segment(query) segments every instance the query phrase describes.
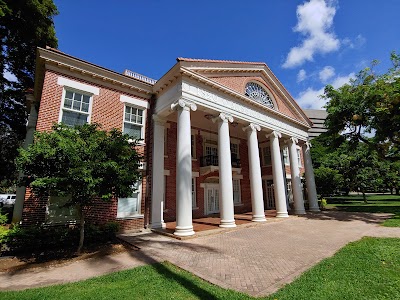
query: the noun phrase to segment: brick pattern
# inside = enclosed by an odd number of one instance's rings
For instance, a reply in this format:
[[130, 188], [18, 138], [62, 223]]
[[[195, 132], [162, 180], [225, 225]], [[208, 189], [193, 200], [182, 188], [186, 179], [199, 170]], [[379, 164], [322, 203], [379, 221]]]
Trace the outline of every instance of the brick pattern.
[[278, 96], [278, 95], [272, 87], [259, 77], [235, 77], [211, 77], [209, 78], [241, 94], [244, 94], [245, 88], [247, 83], [253, 81], [257, 82], [261, 82], [262, 84], [268, 88], [268, 92], [272, 95], [275, 100], [278, 107], [277, 110], [286, 115], [300, 121], [304, 121], [299, 118], [282, 98]]
[[[93, 99], [91, 119], [91, 123], [98, 123], [102, 125], [102, 129], [107, 130], [114, 128], [122, 130], [124, 106], [124, 103], [120, 101], [121, 94], [138, 98], [137, 96], [127, 94], [120, 91], [96, 84], [88, 80], [83, 80], [61, 73], [46, 69], [36, 131], [49, 131], [54, 123], [58, 123], [60, 110], [62, 103], [63, 86], [57, 85], [57, 79], [60, 76], [89, 85], [98, 87], [100, 91], [99, 95], [93, 95]], [[99, 200], [87, 215], [88, 222], [99, 224], [103, 224], [110, 221], [117, 221], [121, 226], [122, 231], [136, 230], [143, 228], [148, 217], [148, 209], [145, 203], [148, 198], [147, 194], [147, 170], [143, 174], [141, 211], [145, 217], [130, 219], [116, 219], [117, 211], [117, 199], [107, 202]], [[40, 224], [45, 222], [46, 214], [47, 199], [39, 199], [33, 195], [29, 189], [26, 191], [22, 221], [23, 225], [27, 225]], [[151, 127], [149, 121], [150, 117], [147, 117], [145, 125], [146, 138], [145, 145], [137, 147], [137, 151], [144, 157], [144, 160], [148, 159], [146, 151], [149, 146], [151, 149], [151, 139], [147, 139], [147, 134], [151, 135]], [[144, 97], [142, 100], [148, 101]], [[152, 115], [147, 112], [147, 116]]]

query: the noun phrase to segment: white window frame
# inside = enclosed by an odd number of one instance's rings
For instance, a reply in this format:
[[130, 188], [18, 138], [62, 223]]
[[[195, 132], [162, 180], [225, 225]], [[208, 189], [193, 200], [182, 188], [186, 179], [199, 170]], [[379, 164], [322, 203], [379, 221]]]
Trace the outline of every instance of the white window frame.
[[300, 147], [297, 147], [296, 150], [297, 157], [298, 163], [299, 168], [303, 167], [302, 166], [301, 159], [301, 151]]
[[[196, 159], [196, 134], [192, 133], [191, 134], [191, 157], [192, 159]], [[192, 143], [193, 140], [193, 145]]]
[[141, 214], [142, 195], [142, 181], [138, 181], [137, 184], [138, 184], [137, 189], [138, 196], [137, 205], [137, 212], [136, 212], [132, 214], [128, 214], [120, 212], [119, 214], [118, 209], [118, 203], [120, 200], [121, 199], [126, 199], [130, 197], [125, 198], [121, 198], [123, 197], [117, 199], [117, 219], [126, 219], [138, 217], [143, 217], [143, 214]]
[[[261, 152], [262, 158], [263, 166], [271, 166], [272, 164], [272, 159], [270, 147], [271, 146], [267, 145], [261, 148], [262, 154]], [[270, 161], [271, 162], [267, 163], [265, 153], [265, 151], [268, 151], [269, 153]]]
[[236, 178], [235, 178], [232, 179], [233, 196], [234, 196], [235, 190], [234, 192], [235, 181], [237, 181], [238, 187], [238, 191], [237, 191], [239, 196], [238, 198], [239, 200], [235, 202], [235, 198], [233, 197], [234, 203], [234, 205], [240, 205], [242, 204], [241, 197], [241, 180]]
[[139, 109], [143, 110], [143, 114], [142, 118], [143, 122], [141, 134], [142, 138], [139, 142], [140, 145], [144, 145], [145, 143], [146, 126], [147, 118], [147, 111], [149, 107], [149, 103], [146, 101], [139, 99], [131, 97], [124, 95], [120, 95], [120, 100], [124, 105], [123, 113], [122, 118], [122, 131], [124, 130], [125, 116], [125, 112], [126, 106], [128, 106]]
[[[98, 87], [93, 86], [76, 81], [62, 77], [58, 77], [57, 82], [58, 85], [63, 86], [63, 89], [59, 114], [58, 122], [61, 123], [64, 109], [66, 110], [83, 114], [88, 114], [87, 123], [90, 124], [91, 122], [92, 111], [93, 101], [93, 95], [99, 95], [100, 91]], [[89, 104], [89, 109], [87, 113], [71, 109], [65, 108], [64, 107], [66, 91], [75, 92], [86, 95], [90, 97]]]
[[232, 145], [236, 145], [237, 149], [237, 153], [235, 154], [237, 154], [236, 158], [239, 159], [240, 159], [240, 144], [236, 142], [230, 141], [230, 148], [231, 154], [235, 152], [232, 152]]
[[[123, 118], [122, 128], [122, 132], [124, 132], [125, 124], [125, 122], [132, 124], [136, 126], [141, 126], [141, 137], [139, 142], [140, 144], [144, 144], [145, 136], [146, 115], [147, 111], [146, 108], [132, 104], [128, 103], [124, 103]], [[125, 120], [126, 107], [128, 106], [130, 106], [129, 107], [142, 110], [142, 124], [135, 123], [128, 121]]]
[[[66, 111], [77, 113], [82, 115], [86, 115], [87, 117], [86, 123], [89, 124], [91, 123], [92, 110], [93, 102], [93, 94], [80, 90], [66, 86], [64, 86], [62, 94], [61, 106], [60, 107], [59, 118], [58, 123], [61, 123], [62, 121], [63, 116], [63, 112]], [[65, 103], [66, 95], [67, 91], [69, 92], [76, 93], [90, 97], [89, 98], [89, 107], [88, 112], [86, 112], [79, 110], [64, 107]]]
[[282, 151], [284, 163], [286, 165], [290, 165], [289, 152], [289, 150], [287, 146], [286, 146], [284, 147], [283, 147]]

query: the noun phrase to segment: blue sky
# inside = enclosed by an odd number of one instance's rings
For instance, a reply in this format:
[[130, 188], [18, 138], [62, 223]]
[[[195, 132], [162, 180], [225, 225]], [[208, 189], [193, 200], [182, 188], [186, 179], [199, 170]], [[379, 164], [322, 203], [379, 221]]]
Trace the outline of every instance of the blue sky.
[[382, 61], [377, 71], [385, 71], [389, 66], [389, 53], [394, 50], [400, 53], [400, 0], [323, 0], [215, 1], [208, 0], [196, 1], [164, 1], [160, 0], [136, 1], [121, 0], [112, 2], [100, 0], [55, 0], [60, 14], [55, 18], [56, 32], [59, 42], [59, 49], [69, 54], [119, 72], [128, 69], [158, 79], [174, 65], [177, 57], [203, 58], [266, 62], [279, 79], [303, 108], [321, 108], [325, 102], [317, 97], [327, 83], [338, 87], [374, 59]]

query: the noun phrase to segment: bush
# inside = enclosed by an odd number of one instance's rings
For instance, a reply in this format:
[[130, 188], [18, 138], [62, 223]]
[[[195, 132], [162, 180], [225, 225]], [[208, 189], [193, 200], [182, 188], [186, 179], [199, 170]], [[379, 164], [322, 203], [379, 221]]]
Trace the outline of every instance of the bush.
[[[69, 251], [77, 247], [79, 240], [79, 228], [76, 226], [43, 226], [35, 226], [25, 227], [15, 226], [4, 234], [0, 235], [1, 251], [10, 254], [27, 254], [44, 252], [49, 251]], [[85, 240], [86, 238], [89, 244], [99, 244], [114, 240], [119, 228], [119, 223], [111, 222], [104, 225], [98, 226], [89, 223], [85, 230]]]

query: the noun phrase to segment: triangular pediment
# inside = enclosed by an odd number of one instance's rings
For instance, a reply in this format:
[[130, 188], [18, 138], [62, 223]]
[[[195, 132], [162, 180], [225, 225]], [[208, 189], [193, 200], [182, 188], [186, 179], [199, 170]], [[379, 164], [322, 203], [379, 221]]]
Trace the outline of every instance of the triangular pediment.
[[260, 86], [267, 92], [269, 97], [273, 100], [274, 105], [273, 109], [278, 111], [288, 117], [310, 125], [312, 124], [308, 118], [293, 98], [284, 87], [268, 67], [265, 63], [253, 62], [222, 61], [214, 60], [199, 60], [193, 59], [177, 58], [183, 68], [187, 69], [200, 75], [239, 94], [246, 95], [246, 85], [252, 82]]

